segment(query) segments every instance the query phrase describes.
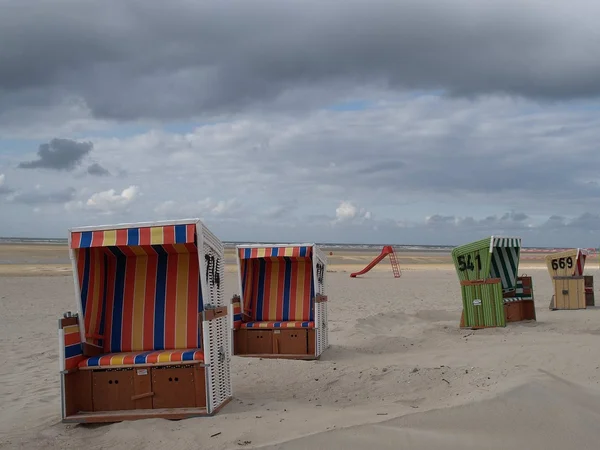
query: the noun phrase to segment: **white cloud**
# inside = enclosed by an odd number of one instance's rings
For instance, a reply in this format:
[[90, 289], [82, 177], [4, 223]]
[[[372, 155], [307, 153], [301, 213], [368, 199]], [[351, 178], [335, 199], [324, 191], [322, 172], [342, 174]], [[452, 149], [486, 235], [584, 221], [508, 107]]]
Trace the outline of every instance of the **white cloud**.
[[4, 174], [0, 174], [0, 186], [4, 185], [5, 181], [5, 177], [6, 178]]
[[372, 217], [371, 211], [367, 211], [363, 208], [359, 208], [349, 201], [342, 201], [335, 211], [336, 221], [339, 222], [347, 222], [352, 221], [356, 219], [362, 220], [363, 219], [370, 220]]
[[133, 202], [139, 194], [139, 186], [132, 185], [125, 189], [119, 194], [115, 189], [111, 189], [95, 193], [87, 200], [86, 205], [87, 207], [99, 210], [104, 212], [109, 213], [127, 206]]
[[355, 206], [350, 202], [346, 201], [342, 201], [340, 205], [336, 209], [336, 219], [340, 221], [348, 220], [352, 219], [356, 216], [357, 210], [356, 206]]

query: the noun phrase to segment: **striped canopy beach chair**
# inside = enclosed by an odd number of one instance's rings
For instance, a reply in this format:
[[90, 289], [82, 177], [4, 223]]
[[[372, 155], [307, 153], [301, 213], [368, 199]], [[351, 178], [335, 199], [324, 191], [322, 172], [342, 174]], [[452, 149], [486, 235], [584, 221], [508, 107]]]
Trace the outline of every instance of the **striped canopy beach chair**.
[[62, 419], [66, 422], [109, 422], [152, 417], [179, 418], [214, 414], [231, 399], [229, 314], [223, 291], [224, 268], [222, 243], [199, 219], [176, 221], [128, 224], [70, 229], [69, 234], [69, 248], [73, 267], [77, 314], [67, 313], [59, 322], [59, 342], [61, 379]]
[[233, 353], [237, 355], [302, 359], [317, 359], [328, 346], [327, 317], [327, 297], [325, 293], [325, 277], [327, 261], [325, 256], [315, 244], [274, 244], [272, 245], [237, 245], [237, 254], [240, 295], [233, 298], [232, 330], [233, 336]]
[[584, 309], [588, 306], [594, 306], [593, 275], [584, 276], [584, 271], [586, 260], [588, 254], [587, 250], [579, 248], [575, 248], [559, 252], [552, 253], [546, 256], [546, 263], [549, 274], [552, 279], [554, 294], [549, 305], [551, 310], [575, 309]]
[[463, 307], [461, 322], [461, 327], [478, 328], [501, 326], [505, 326], [507, 322], [526, 320], [535, 320], [535, 311], [533, 295], [533, 286], [531, 277], [518, 275], [521, 246], [521, 239], [517, 237], [492, 236], [453, 249], [452, 255], [456, 270], [460, 281]]

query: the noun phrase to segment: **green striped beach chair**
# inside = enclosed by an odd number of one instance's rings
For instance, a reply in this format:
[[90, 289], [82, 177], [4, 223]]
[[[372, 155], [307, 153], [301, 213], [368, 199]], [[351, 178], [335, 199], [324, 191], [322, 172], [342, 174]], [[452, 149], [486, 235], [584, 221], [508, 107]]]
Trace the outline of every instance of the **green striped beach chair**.
[[517, 237], [491, 236], [453, 249], [452, 256], [461, 286], [463, 309], [460, 327], [472, 328], [503, 327], [509, 322], [524, 320], [535, 320], [535, 308], [533, 302], [533, 286], [531, 277], [526, 276], [518, 277], [518, 270], [521, 248], [521, 238]]

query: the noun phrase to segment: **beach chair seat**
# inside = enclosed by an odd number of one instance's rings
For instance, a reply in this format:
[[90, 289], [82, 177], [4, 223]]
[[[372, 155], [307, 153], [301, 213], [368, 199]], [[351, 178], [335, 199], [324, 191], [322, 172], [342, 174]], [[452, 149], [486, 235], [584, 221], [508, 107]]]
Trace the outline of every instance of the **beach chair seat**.
[[241, 328], [246, 329], [278, 329], [282, 328], [289, 329], [311, 329], [315, 327], [314, 321], [253, 321], [251, 322], [245, 322], [241, 324]]
[[177, 350], [145, 351], [134, 352], [112, 353], [97, 356], [89, 357], [81, 361], [78, 365], [80, 369], [111, 368], [136, 365], [158, 365], [178, 363], [204, 363], [204, 355], [202, 349], [179, 349]]

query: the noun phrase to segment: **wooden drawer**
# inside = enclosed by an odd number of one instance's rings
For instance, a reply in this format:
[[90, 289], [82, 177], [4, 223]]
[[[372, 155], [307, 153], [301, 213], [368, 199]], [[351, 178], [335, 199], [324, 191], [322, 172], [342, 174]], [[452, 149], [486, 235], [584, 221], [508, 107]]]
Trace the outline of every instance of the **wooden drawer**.
[[104, 411], [127, 410], [136, 409], [135, 401], [131, 398], [134, 396], [133, 369], [123, 369], [121, 370], [111, 370], [93, 371], [92, 375], [93, 407], [94, 411]]
[[[152, 398], [152, 406], [154, 409], [161, 408], [177, 408], [196, 407], [196, 400], [195, 377], [193, 366], [182, 366], [180, 367], [167, 366], [163, 367], [156, 367], [152, 369], [152, 387], [154, 394]], [[203, 384], [202, 389], [205, 388]]]
[[247, 329], [247, 336], [246, 349], [248, 354], [273, 354], [273, 330], [259, 330]]
[[302, 354], [303, 355], [307, 354], [308, 350], [308, 346], [307, 329], [282, 329], [280, 330], [273, 330], [274, 348], [276, 353], [284, 355]]

